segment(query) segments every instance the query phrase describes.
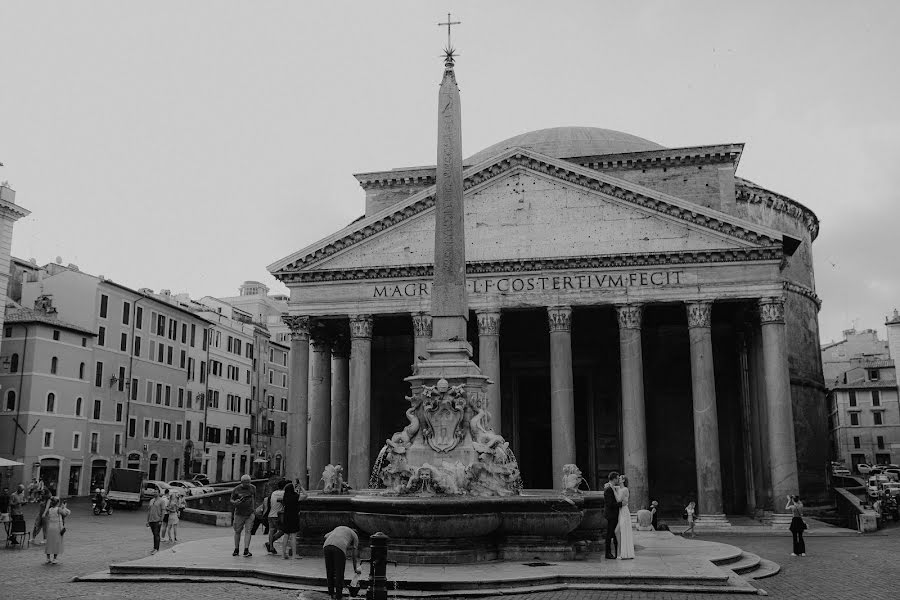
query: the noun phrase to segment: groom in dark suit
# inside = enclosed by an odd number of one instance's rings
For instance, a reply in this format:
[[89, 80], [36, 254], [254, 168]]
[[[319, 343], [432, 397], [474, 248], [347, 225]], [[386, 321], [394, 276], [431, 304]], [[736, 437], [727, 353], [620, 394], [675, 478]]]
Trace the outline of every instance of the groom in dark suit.
[[621, 502], [618, 502], [613, 487], [619, 478], [619, 474], [614, 471], [609, 473], [607, 483], [604, 490], [604, 500], [605, 514], [607, 521], [607, 527], [605, 539], [605, 556], [608, 560], [617, 558], [612, 552], [612, 544], [615, 539], [615, 529], [618, 521]]

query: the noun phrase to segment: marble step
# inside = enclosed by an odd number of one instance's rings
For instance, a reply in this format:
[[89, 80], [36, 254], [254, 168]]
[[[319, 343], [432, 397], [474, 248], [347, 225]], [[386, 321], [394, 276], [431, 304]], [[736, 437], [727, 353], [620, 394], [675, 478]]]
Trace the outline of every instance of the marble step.
[[770, 577], [779, 573], [781, 569], [780, 565], [772, 561], [762, 558], [761, 559], [757, 569], [748, 574], [744, 575], [744, 578], [756, 580]]
[[738, 574], [744, 576], [754, 571], [759, 567], [761, 560], [759, 556], [752, 553], [744, 552], [739, 560], [733, 563], [724, 566]]
[[[445, 597], [454, 598], [491, 596], [517, 594], [531, 594], [566, 590], [640, 592], [666, 592], [692, 594], [712, 593], [721, 594], [747, 594], [758, 595], [758, 590], [739, 576], [733, 574], [725, 585], [708, 587], [668, 582], [638, 583], [558, 583], [547, 585], [519, 586], [496, 589], [490, 587], [470, 589], [433, 590], [397, 589], [389, 590], [391, 597], [410, 598], [428, 598]], [[227, 577], [151, 574], [113, 575], [106, 571], [73, 578], [77, 582], [115, 582], [156, 583], [160, 582], [185, 583], [234, 583], [252, 586], [298, 591], [298, 598], [319, 600], [325, 592], [325, 586], [306, 583], [264, 580], [252, 577], [231, 576]]]

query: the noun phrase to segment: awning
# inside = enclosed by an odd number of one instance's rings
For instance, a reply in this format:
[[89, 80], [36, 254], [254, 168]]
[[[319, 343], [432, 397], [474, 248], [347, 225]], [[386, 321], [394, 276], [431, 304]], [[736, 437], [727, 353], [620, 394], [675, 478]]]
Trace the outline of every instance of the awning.
[[23, 466], [24, 463], [11, 460], [0, 457], [0, 467], [4, 467]]

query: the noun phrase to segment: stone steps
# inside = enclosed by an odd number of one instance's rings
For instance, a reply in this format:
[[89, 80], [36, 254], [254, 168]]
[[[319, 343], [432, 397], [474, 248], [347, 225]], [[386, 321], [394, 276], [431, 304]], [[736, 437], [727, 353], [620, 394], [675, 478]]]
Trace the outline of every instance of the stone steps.
[[[502, 594], [568, 590], [646, 591], [691, 593], [758, 593], [749, 579], [777, 571], [756, 556], [732, 545], [708, 540], [685, 540], [669, 533], [655, 532], [635, 532], [635, 547], [638, 556], [635, 560], [615, 561], [603, 559], [601, 553], [585, 552], [573, 561], [558, 561], [546, 558], [443, 565], [389, 565], [387, 574], [391, 596], [412, 598], [460, 596], [475, 597]], [[224, 581], [291, 590], [321, 591], [326, 587], [321, 556], [288, 561], [262, 553], [249, 558], [231, 556], [232, 537], [228, 536], [178, 544], [155, 555], [111, 566], [105, 571], [79, 577], [75, 581], [130, 581], [139, 582], [162, 581], [195, 582]]]
[[738, 558], [712, 561], [718, 566], [724, 570], [730, 571], [746, 580], [756, 580], [772, 576], [776, 574], [780, 571], [780, 565], [749, 552], [742, 552]]

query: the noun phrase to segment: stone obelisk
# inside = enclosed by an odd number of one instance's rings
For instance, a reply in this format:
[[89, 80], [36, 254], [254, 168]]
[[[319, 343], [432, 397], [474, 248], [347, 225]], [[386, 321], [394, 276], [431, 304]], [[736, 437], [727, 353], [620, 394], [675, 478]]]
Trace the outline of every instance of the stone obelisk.
[[[445, 53], [445, 66], [438, 99], [437, 164], [436, 174], [434, 271], [431, 297], [432, 336], [427, 345], [428, 359], [416, 362], [414, 374], [405, 380], [412, 386], [413, 398], [422, 398], [430, 386], [434, 386], [443, 394], [449, 388], [464, 389], [466, 401], [488, 410], [484, 391], [489, 382], [472, 359], [472, 348], [466, 339], [468, 310], [466, 279], [460, 96], [455, 77], [453, 51], [449, 45]], [[406, 456], [410, 465], [438, 464], [442, 461], [459, 461], [466, 466], [478, 459], [470, 437], [453, 423], [434, 421], [441, 416], [419, 407], [423, 427], [431, 436], [428, 443], [421, 441], [412, 444]], [[466, 414], [459, 413], [456, 423], [465, 423]]]
[[471, 355], [471, 350], [466, 343], [468, 310], [466, 291], [464, 211], [463, 200], [463, 179], [460, 96], [454, 72], [454, 60], [452, 52], [448, 49], [445, 60], [445, 67], [438, 98], [437, 163], [436, 172], [434, 269], [431, 312], [433, 321], [432, 344], [428, 347], [439, 345], [436, 351], [444, 354], [458, 353], [458, 358], [463, 358], [462, 351], [466, 350], [466, 358]]

